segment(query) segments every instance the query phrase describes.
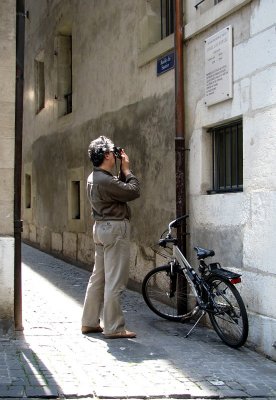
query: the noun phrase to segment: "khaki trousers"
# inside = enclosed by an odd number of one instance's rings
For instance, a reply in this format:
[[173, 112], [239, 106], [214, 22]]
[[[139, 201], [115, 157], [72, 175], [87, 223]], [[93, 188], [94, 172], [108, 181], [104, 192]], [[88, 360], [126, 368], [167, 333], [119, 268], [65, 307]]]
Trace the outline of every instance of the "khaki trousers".
[[111, 220], [109, 221], [96, 221], [93, 227], [93, 234], [95, 245], [95, 262], [92, 274], [88, 284], [83, 308], [82, 325], [87, 326], [94, 327], [98, 326], [101, 313], [103, 311], [104, 334], [111, 334], [125, 330], [125, 321], [120, 304], [120, 295], [127, 285], [129, 273], [130, 249], [130, 225], [128, 220], [121, 220], [119, 221]]

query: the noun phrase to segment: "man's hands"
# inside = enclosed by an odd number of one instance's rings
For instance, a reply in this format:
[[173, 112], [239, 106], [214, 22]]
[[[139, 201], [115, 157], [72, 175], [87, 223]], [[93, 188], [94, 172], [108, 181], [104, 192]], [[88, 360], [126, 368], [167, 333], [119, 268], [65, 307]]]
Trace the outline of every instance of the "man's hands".
[[129, 159], [127, 155], [123, 149], [122, 148], [121, 155], [121, 169], [124, 175], [126, 176], [130, 174], [131, 173], [129, 167]]

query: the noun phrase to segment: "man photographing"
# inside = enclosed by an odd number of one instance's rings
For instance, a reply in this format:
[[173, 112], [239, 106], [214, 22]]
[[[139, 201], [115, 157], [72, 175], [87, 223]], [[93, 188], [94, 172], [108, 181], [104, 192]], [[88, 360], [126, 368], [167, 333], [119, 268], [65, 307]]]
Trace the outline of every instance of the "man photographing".
[[[103, 135], [91, 142], [88, 149], [88, 154], [93, 164], [94, 169], [87, 179], [87, 191], [92, 208], [92, 212], [95, 222], [93, 228], [93, 237], [95, 245], [95, 261], [93, 271], [88, 283], [83, 309], [82, 322], [82, 334], [103, 332], [104, 336], [109, 339], [122, 338], [135, 338], [137, 333], [126, 330], [125, 321], [120, 304], [120, 297], [128, 281], [130, 254], [130, 212], [127, 202], [140, 197], [140, 188], [138, 179], [131, 172], [129, 166], [129, 159], [124, 150], [115, 147], [112, 141]], [[120, 158], [120, 177], [113, 176], [112, 171], [116, 163], [116, 157]], [[103, 310], [103, 328], [99, 325], [100, 315]]]

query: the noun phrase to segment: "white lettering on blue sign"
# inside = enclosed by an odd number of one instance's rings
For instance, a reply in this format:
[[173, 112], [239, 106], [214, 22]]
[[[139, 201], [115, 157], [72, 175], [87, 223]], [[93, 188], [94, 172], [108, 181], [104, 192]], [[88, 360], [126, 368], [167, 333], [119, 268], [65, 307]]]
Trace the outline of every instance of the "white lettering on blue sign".
[[174, 52], [173, 52], [169, 54], [168, 54], [157, 60], [157, 76], [170, 70], [174, 68]]

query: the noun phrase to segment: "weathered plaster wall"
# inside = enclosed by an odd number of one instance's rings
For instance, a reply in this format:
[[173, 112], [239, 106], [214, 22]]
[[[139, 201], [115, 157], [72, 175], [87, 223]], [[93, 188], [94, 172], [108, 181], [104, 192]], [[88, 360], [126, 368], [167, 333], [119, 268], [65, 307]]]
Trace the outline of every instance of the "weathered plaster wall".
[[[273, 261], [276, 255], [276, 217], [275, 198], [276, 180], [274, 171], [276, 167], [275, 153], [276, 149], [276, 80], [275, 31], [276, 11], [273, 1], [257, 0], [251, 2], [240, 10], [189, 40], [186, 48], [187, 72], [186, 76], [187, 98], [187, 129], [190, 145], [189, 176], [191, 243], [215, 249], [217, 260], [221, 260], [225, 267], [236, 268], [243, 274], [243, 282], [240, 288], [250, 316], [250, 329], [249, 340], [261, 351], [276, 359], [276, 350], [273, 346], [276, 335], [276, 303], [274, 294], [276, 285], [276, 271]], [[211, 188], [211, 145], [207, 128], [239, 117], [243, 119], [243, 193], [207, 195], [206, 190]], [[228, 25], [233, 25], [233, 99], [208, 107], [204, 103], [204, 39]]]
[[[126, 1], [121, 2], [97, 1], [97, 8], [94, 1], [61, 1], [48, 4], [42, 1], [43, 5], [40, 9], [31, 1], [25, 2], [31, 16], [26, 25], [25, 111], [24, 126], [24, 169], [32, 178], [32, 209], [24, 209], [24, 238], [33, 242], [45, 249], [70, 259], [91, 265], [93, 261], [92, 223], [90, 215], [90, 207], [84, 190], [83, 222], [75, 230], [68, 218], [68, 176], [72, 170], [83, 168], [84, 183], [91, 170], [91, 164], [87, 156], [87, 149], [91, 140], [102, 134], [111, 137], [116, 144], [125, 148], [131, 160], [131, 167], [141, 181], [142, 191], [141, 198], [130, 204], [132, 211], [132, 255], [131, 278], [141, 282], [148, 264], [152, 265], [153, 255], [148, 246], [155, 242], [167, 221], [174, 215], [175, 200], [174, 171], [174, 70], [156, 78], [156, 61], [138, 68], [139, 36], [139, 15], [141, 2]], [[57, 117], [56, 83], [55, 36], [65, 30], [72, 32], [73, 94], [73, 112], [61, 118]], [[34, 58], [44, 50], [46, 92], [45, 107], [40, 113], [35, 114], [34, 99]]]
[[14, 186], [13, 182], [14, 170], [14, 118], [15, 96], [15, 32], [16, 10], [16, 0], [4, 0], [0, 2], [0, 91], [1, 95], [0, 102], [0, 204], [0, 303], [0, 328], [8, 329], [7, 323], [13, 321], [13, 249], [14, 245], [13, 234], [13, 206]]

